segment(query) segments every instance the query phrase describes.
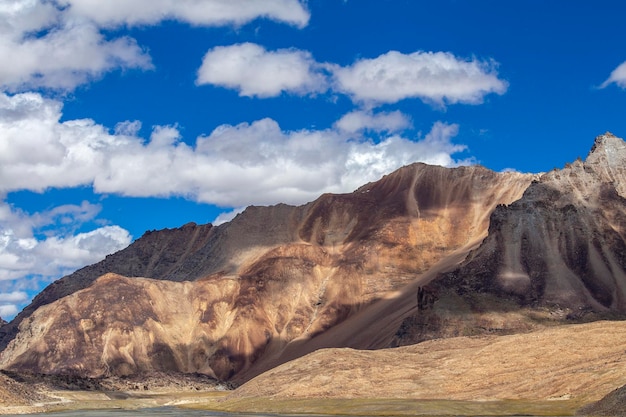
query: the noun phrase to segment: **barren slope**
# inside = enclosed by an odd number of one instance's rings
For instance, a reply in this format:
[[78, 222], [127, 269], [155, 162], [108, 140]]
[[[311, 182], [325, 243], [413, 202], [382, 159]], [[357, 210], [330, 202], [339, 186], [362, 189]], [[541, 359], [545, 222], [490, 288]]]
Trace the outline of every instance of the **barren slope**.
[[601, 322], [587, 324], [562, 326], [519, 335], [473, 338], [465, 337], [435, 340], [400, 348], [369, 351], [346, 349], [325, 349], [284, 364], [253, 379], [240, 387], [231, 395], [231, 399], [257, 397], [278, 399], [291, 398], [394, 398], [472, 400], [522, 399], [541, 400], [575, 399], [585, 402], [597, 400], [626, 381], [626, 356], [623, 347], [626, 343], [626, 322]]
[[[50, 399], [38, 393], [31, 387], [18, 381], [3, 373], [0, 373], [0, 411], [4, 409], [12, 409], [12, 407], [28, 406], [37, 401], [49, 400]], [[14, 411], [17, 412], [21, 410], [17, 409]], [[0, 412], [1, 415], [5, 413]]]

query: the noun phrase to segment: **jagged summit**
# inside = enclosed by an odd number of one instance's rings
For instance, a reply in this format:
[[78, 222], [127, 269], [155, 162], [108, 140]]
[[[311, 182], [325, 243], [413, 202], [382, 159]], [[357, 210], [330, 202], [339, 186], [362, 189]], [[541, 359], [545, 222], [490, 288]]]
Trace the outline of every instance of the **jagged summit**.
[[608, 132], [603, 135], [598, 136], [595, 140], [594, 144], [584, 164], [603, 176], [602, 180], [606, 182], [612, 182], [620, 196], [626, 198], [626, 184], [624, 180], [626, 177], [626, 143], [623, 139], [619, 138]]

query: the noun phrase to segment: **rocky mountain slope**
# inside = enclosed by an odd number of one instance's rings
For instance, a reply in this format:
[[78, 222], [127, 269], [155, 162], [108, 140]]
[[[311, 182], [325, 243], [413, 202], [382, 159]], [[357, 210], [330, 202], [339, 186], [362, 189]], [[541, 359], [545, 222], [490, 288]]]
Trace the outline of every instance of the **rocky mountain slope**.
[[[409, 344], [441, 335], [450, 320], [463, 321], [475, 334], [483, 328], [492, 332], [510, 332], [510, 321], [505, 322], [500, 318], [521, 308], [531, 307], [536, 311], [549, 312], [551, 317], [580, 320], [592, 320], [602, 317], [624, 317], [626, 303], [626, 143], [610, 133], [597, 137], [590, 153], [584, 162], [579, 160], [560, 170], [554, 170], [543, 175], [531, 184], [518, 201], [497, 207], [491, 217], [488, 236], [454, 271], [439, 277], [426, 288], [440, 299], [435, 308], [408, 318], [403, 327], [406, 331], [398, 339], [398, 344]], [[499, 317], [487, 318], [485, 312], [498, 313]]]
[[[53, 373], [70, 372], [93, 376], [111, 373], [131, 373], [163, 368], [191, 372], [203, 372], [224, 380], [235, 378], [251, 367], [330, 329], [412, 281], [452, 254], [459, 259], [486, 236], [490, 214], [498, 204], [509, 204], [520, 197], [534, 176], [516, 173], [495, 173], [479, 166], [450, 169], [414, 163], [350, 194], [321, 196], [318, 200], [303, 206], [250, 207], [231, 222], [217, 227], [188, 225], [180, 229], [148, 233], [126, 249], [51, 285], [5, 329], [4, 344], [14, 341], [2, 352], [1, 365], [7, 369]], [[135, 279], [98, 277], [107, 272], [160, 279], [174, 282], [156, 283]], [[173, 328], [186, 328], [185, 336], [170, 332]]]
[[587, 159], [539, 176], [509, 172], [499, 174], [478, 166], [449, 169], [414, 163], [347, 195], [325, 195], [304, 206], [250, 207], [232, 221], [219, 227], [187, 225], [179, 229], [148, 233], [124, 250], [58, 281], [42, 292], [14, 321], [0, 329], [5, 350], [0, 354], [0, 367], [21, 372], [68, 373], [86, 376], [126, 375], [157, 371], [196, 372], [240, 383], [287, 361], [328, 346], [379, 349], [432, 339], [469, 335], [518, 333], [575, 320], [621, 317], [626, 313], [626, 204], [626, 145], [622, 139], [606, 134], [598, 137]]

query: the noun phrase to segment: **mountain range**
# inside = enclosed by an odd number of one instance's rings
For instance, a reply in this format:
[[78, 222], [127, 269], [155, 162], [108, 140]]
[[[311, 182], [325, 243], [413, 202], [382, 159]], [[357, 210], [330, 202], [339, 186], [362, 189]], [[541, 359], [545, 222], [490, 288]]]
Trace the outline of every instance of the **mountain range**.
[[515, 335], [570, 324], [626, 317], [626, 142], [608, 133], [597, 137], [588, 156], [546, 173], [494, 172], [480, 166], [448, 168], [417, 163], [402, 168], [349, 194], [326, 194], [303, 206], [249, 207], [231, 221], [220, 226], [188, 224], [179, 228], [147, 232], [128, 247], [49, 285], [10, 323], [0, 325], [0, 367], [11, 372], [70, 375], [94, 378], [150, 374], [155, 372], [198, 373], [239, 385], [286, 362], [326, 347], [379, 350], [448, 338]]

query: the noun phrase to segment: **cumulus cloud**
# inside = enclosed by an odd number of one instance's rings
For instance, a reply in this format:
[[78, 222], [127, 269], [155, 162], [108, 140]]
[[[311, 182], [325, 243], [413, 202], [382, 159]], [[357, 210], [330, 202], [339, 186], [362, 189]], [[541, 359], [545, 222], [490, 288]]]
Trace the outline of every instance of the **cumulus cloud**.
[[[197, 84], [211, 84], [239, 91], [241, 96], [273, 97], [285, 92], [303, 95], [322, 92], [330, 88], [335, 92], [348, 95], [353, 101], [369, 108], [410, 98], [416, 98], [431, 104], [442, 106], [455, 103], [478, 104], [483, 102], [485, 96], [492, 93], [504, 94], [508, 87], [507, 82], [498, 78], [495, 61], [465, 60], [445, 52], [417, 52], [407, 55], [393, 50], [374, 59], [362, 59], [349, 66], [344, 67], [334, 64], [316, 62], [308, 51], [289, 49], [270, 51], [256, 44], [246, 43], [229, 46], [217, 47], [208, 51], [198, 72]], [[346, 120], [346, 124], [359, 118], [364, 119], [362, 114], [354, 114]], [[383, 118], [379, 117], [375, 122], [382, 122]]]
[[91, 21], [78, 18], [70, 18], [66, 10], [53, 3], [31, 0], [8, 0], [0, 6], [0, 61], [11, 65], [0, 65], [0, 88], [12, 91], [36, 88], [45, 88], [70, 90], [83, 83], [99, 77], [105, 72], [119, 68], [132, 68], [149, 69], [152, 65], [149, 56], [139, 47], [134, 39], [127, 37], [107, 39]]
[[[129, 244], [131, 237], [127, 231], [117, 226], [104, 226], [88, 232], [76, 233], [77, 227], [90, 220], [99, 212], [100, 208], [86, 202], [79, 206], [73, 205], [66, 205], [54, 208], [45, 212], [30, 214], [13, 208], [4, 202], [0, 204], [0, 281], [21, 278], [27, 275], [37, 275], [43, 277], [57, 277], [78, 267], [100, 260], [106, 255], [123, 248]], [[4, 298], [0, 294], [0, 302]]]
[[321, 92], [326, 89], [326, 79], [321, 70], [321, 66], [316, 63], [309, 52], [293, 49], [284, 49], [271, 52], [256, 44], [250, 43], [245, 43], [230, 46], [218, 47], [208, 50], [199, 69], [196, 84], [211, 84], [237, 90], [241, 96], [273, 97], [279, 95], [283, 92], [301, 94], [299, 95]]
[[20, 291], [14, 291], [12, 292], [5, 292], [7, 293], [0, 292], [0, 318], [9, 319], [13, 317], [18, 311], [18, 306], [28, 301], [28, 296], [26, 292]]
[[16, 305], [15, 304], [3, 305], [5, 304], [0, 304], [0, 318], [9, 318], [9, 319], [18, 313], [18, 309]]
[[613, 83], [617, 84], [620, 87], [624, 89], [626, 88], [626, 62], [620, 64], [617, 68], [612, 71], [608, 79], [601, 84], [600, 88], [604, 88]]
[[66, 205], [55, 207], [47, 211], [30, 214], [15, 208], [3, 201], [0, 204], [0, 317], [10, 318], [29, 301], [27, 293], [21, 290], [28, 286], [39, 288], [39, 283], [47, 283], [88, 264], [99, 261], [109, 254], [128, 246], [131, 241], [131, 235], [125, 230], [117, 226], [104, 226], [88, 232], [77, 233], [78, 228], [95, 217], [100, 210], [99, 206], [84, 202], [80, 205]]
[[485, 95], [492, 93], [502, 94], [507, 90], [508, 84], [499, 78], [493, 62], [486, 62], [475, 59], [465, 60], [446, 52], [418, 52], [407, 54], [391, 51], [373, 59], [362, 59], [347, 67], [336, 67], [334, 71], [335, 89], [349, 95], [357, 102], [372, 104], [392, 103], [409, 98], [416, 98], [439, 105], [459, 103], [474, 104], [482, 103]]
[[218, 226], [222, 224], [226, 223], [232, 220], [239, 214], [243, 212], [246, 208], [247, 207], [238, 207], [232, 210], [220, 213], [215, 219], [212, 223], [213, 225]]
[[72, 14], [88, 18], [102, 26], [154, 24], [164, 20], [176, 20], [186, 22], [194, 25], [211, 26], [226, 25], [230, 24], [241, 25], [260, 17], [266, 18], [300, 27], [306, 26], [310, 18], [310, 14], [304, 5], [298, 0], [148, 0], [109, 0], [105, 1], [97, 0], [60, 0], [61, 4], [68, 5]]
[[370, 130], [380, 132], [397, 132], [411, 127], [411, 122], [408, 116], [399, 111], [374, 113], [370, 111], [356, 110], [345, 115], [335, 123], [336, 128], [346, 132], [353, 133]]
[[10, 293], [0, 293], [0, 303], [15, 302], [19, 302], [27, 300], [28, 296], [25, 292], [21, 291], [14, 291]]
[[40, 88], [60, 90], [72, 90], [78, 86], [98, 78], [107, 72], [117, 69], [152, 69], [151, 57], [137, 43], [135, 39], [127, 36], [109, 38], [103, 34], [102, 29], [122, 25], [156, 24], [168, 18], [195, 25], [215, 26], [220, 25], [240, 25], [260, 17], [267, 18], [301, 27], [306, 25], [310, 16], [303, 4], [296, 0], [240, 0], [236, 2], [229, 0], [103, 0], [4, 0], [0, 5], [0, 63], [0, 90], [16, 92]]
[[[120, 123], [113, 132], [89, 119], [60, 122], [62, 106], [58, 101], [45, 99], [37, 93], [0, 95], [0, 192], [19, 190], [42, 191], [50, 187], [92, 186], [97, 193], [114, 193], [127, 196], [181, 196], [198, 201], [229, 207], [238, 207], [250, 204], [301, 203], [314, 199], [322, 192], [346, 192], [404, 165], [418, 161], [444, 165], [454, 165], [459, 162], [453, 156], [465, 148], [450, 141], [459, 131], [456, 125], [436, 123], [427, 135], [417, 138], [406, 138], [396, 134], [372, 140], [361, 134], [355, 135], [340, 129], [284, 131], [276, 121], [268, 118], [237, 125], [222, 125], [209, 134], [198, 138], [193, 146], [184, 143], [177, 128], [172, 126], [155, 127], [148, 141], [138, 136], [139, 122]], [[399, 129], [406, 121], [401, 114], [391, 113], [372, 114], [364, 113], [351, 116], [358, 121], [339, 123], [355, 129], [375, 128], [381, 130]]]

